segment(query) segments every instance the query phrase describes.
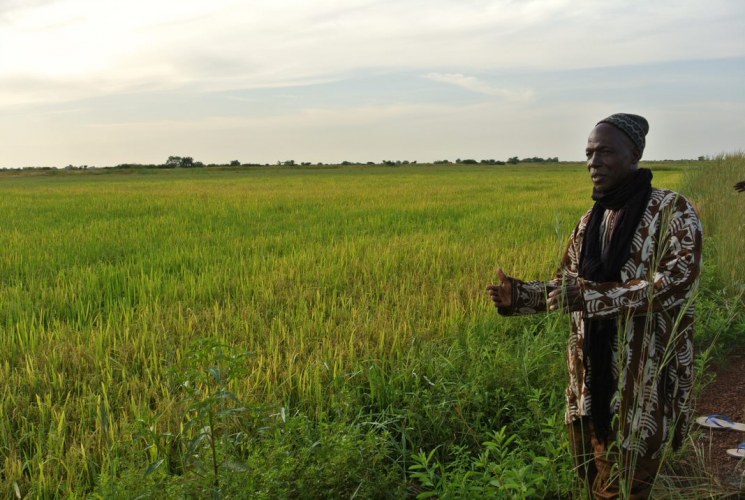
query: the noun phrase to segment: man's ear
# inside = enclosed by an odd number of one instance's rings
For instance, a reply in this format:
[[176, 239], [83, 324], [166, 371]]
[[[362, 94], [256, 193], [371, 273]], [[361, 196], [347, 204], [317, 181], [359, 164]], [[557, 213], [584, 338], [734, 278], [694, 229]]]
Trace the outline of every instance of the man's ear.
[[642, 155], [638, 148], [634, 147], [633, 149], [632, 147], [632, 163], [634, 164], [638, 164], [641, 159]]

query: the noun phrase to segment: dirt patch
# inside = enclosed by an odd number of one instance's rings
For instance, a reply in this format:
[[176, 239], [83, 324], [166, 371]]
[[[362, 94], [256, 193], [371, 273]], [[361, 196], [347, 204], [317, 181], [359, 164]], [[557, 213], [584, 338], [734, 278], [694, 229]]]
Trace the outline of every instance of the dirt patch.
[[[727, 360], [717, 372], [715, 380], [707, 386], [700, 398], [696, 407], [696, 416], [702, 416], [718, 414], [727, 416], [736, 422], [745, 423], [745, 348], [738, 348], [729, 355]], [[736, 448], [739, 443], [745, 442], [745, 432], [740, 432], [729, 430], [714, 430], [704, 429], [694, 424], [695, 428], [702, 429], [701, 435], [695, 440], [704, 452], [704, 457], [707, 468], [720, 480], [723, 485], [740, 488], [745, 494], [745, 460], [732, 457], [725, 452], [729, 449]]]

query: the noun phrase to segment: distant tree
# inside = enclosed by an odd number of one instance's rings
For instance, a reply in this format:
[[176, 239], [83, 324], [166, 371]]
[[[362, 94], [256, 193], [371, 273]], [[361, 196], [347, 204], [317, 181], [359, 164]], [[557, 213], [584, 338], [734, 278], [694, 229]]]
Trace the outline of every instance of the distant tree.
[[165, 166], [171, 168], [189, 168], [197, 166], [202, 166], [204, 165], [200, 162], [195, 163], [192, 157], [169, 156], [167, 162], [166, 160]]
[[241, 166], [241, 162], [238, 160], [233, 160], [230, 162], [230, 166]]
[[166, 160], [165, 166], [171, 167], [172, 168], [180, 166], [182, 158], [179, 156], [169, 156], [167, 162]]
[[507, 161], [508, 164], [516, 164], [520, 162], [519, 158], [516, 156], [514, 157], [510, 157]]
[[287, 160], [283, 162], [282, 161], [282, 165], [287, 166], [293, 166], [295, 165], [295, 161], [293, 160]]
[[517, 157], [514, 157], [507, 161], [511, 164], [513, 159], [517, 160], [513, 163], [558, 163], [558, 157], [549, 157], [545, 159], [542, 157], [529, 157], [523, 158], [518, 160]]

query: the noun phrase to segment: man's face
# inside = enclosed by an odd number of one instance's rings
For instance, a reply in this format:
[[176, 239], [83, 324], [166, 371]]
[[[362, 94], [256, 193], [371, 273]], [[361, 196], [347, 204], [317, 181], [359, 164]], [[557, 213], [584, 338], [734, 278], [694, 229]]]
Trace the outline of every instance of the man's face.
[[639, 155], [630, 139], [622, 132], [610, 124], [602, 123], [594, 128], [589, 135], [586, 149], [587, 167], [596, 191], [607, 192], [621, 185], [638, 167]]

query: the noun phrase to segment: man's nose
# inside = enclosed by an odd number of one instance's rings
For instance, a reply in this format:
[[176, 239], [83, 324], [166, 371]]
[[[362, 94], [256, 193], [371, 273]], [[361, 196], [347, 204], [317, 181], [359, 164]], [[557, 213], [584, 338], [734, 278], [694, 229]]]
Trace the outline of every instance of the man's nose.
[[599, 158], [597, 154], [593, 152], [587, 158], [587, 164], [588, 168], [591, 167], [595, 166], [599, 164]]

